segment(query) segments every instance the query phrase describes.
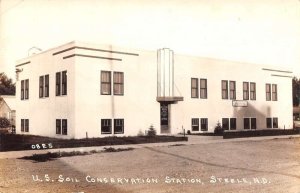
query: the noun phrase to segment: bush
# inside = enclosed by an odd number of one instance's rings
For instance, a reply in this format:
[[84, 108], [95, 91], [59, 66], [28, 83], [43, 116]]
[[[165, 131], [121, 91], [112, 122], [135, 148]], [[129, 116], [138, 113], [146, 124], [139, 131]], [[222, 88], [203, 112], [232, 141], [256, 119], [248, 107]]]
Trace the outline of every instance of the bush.
[[189, 130], [187, 130], [187, 134], [190, 135], [191, 133], [191, 131]]
[[147, 132], [147, 136], [153, 137], [151, 136], [156, 136], [156, 131], [154, 127], [152, 126], [154, 125], [151, 125]]
[[10, 123], [8, 119], [4, 117], [0, 117], [0, 128], [6, 128], [10, 127]]
[[218, 122], [216, 126], [215, 125], [214, 133], [217, 134], [223, 134], [224, 131], [220, 123]]

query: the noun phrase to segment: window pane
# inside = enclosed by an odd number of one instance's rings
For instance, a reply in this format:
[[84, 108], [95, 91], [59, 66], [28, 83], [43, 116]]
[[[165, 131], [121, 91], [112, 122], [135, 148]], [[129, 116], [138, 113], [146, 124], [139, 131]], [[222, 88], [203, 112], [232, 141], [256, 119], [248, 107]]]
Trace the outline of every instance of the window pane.
[[21, 131], [24, 132], [24, 130], [25, 124], [24, 119], [21, 119]]
[[44, 89], [44, 76], [40, 76], [39, 79], [39, 96], [41, 99], [44, 95], [43, 91]]
[[243, 82], [243, 100], [249, 100], [249, 83], [247, 82]]
[[252, 100], [256, 100], [256, 83], [250, 83], [250, 99]]
[[229, 128], [229, 119], [227, 118], [222, 118], [222, 127], [224, 130], [228, 130]]
[[29, 79], [26, 79], [25, 82], [25, 99], [29, 99]]
[[201, 118], [201, 131], [207, 131], [208, 129], [208, 119], [206, 118]]
[[244, 118], [244, 129], [250, 129], [250, 119], [248, 118]]
[[62, 133], [63, 135], [67, 135], [67, 119], [62, 119]]
[[114, 72], [114, 95], [123, 95], [124, 93], [124, 74], [121, 72]]
[[207, 98], [207, 80], [205, 79], [200, 79], [200, 98], [205, 98], [203, 99]]
[[60, 119], [56, 119], [56, 134], [61, 134], [61, 120]]
[[192, 118], [192, 131], [199, 131], [199, 119], [197, 118]]
[[251, 118], [251, 129], [256, 129], [256, 118]]
[[228, 81], [224, 80], [222, 80], [222, 99], [228, 99]]
[[62, 74], [62, 95], [67, 95], [67, 71], [63, 71]]
[[22, 80], [21, 83], [21, 100], [25, 99], [24, 98], [24, 89], [25, 85], [24, 84], [24, 80]]
[[277, 101], [277, 85], [276, 84], [272, 84], [272, 99], [273, 101]]
[[29, 132], [29, 119], [25, 119], [25, 132]]
[[271, 100], [271, 85], [270, 84], [266, 84], [266, 100], [269, 101]]
[[198, 91], [199, 93], [198, 88], [198, 79], [196, 78], [192, 78], [191, 81], [191, 97], [194, 98], [198, 98]]
[[101, 94], [104, 95], [110, 95], [111, 93], [111, 72], [107, 71], [101, 71]]
[[267, 128], [272, 128], [272, 119], [270, 118], [266, 118]]
[[230, 99], [236, 99], [236, 88], [235, 81], [230, 81]]
[[49, 75], [45, 75], [45, 97], [49, 97]]
[[62, 95], [61, 94], [61, 85], [60, 87], [61, 83], [61, 74], [62, 73], [58, 72], [56, 74], [56, 96]]
[[273, 128], [278, 128], [278, 118], [273, 118]]
[[236, 130], [236, 118], [230, 118], [230, 130]]
[[101, 119], [101, 134], [111, 134], [111, 119]]
[[114, 133], [117, 134], [123, 134], [124, 132], [124, 119], [114, 119]]

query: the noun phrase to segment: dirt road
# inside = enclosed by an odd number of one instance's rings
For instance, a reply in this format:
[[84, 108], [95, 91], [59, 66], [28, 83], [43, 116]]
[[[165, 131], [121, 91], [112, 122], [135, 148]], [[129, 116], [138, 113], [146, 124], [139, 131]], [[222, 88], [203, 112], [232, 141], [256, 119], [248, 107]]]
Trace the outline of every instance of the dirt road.
[[300, 138], [292, 138], [290, 139], [277, 139], [258, 141], [245, 141], [222, 143], [215, 143], [192, 145], [185, 145], [158, 147], [146, 147], [124, 152], [104, 153], [99, 153], [91, 155], [67, 157], [45, 162], [36, 162], [20, 159], [0, 159], [0, 192], [7, 193], [27, 192], [34, 193], [84, 193], [137, 192], [148, 193], [159, 192], [157, 193], [205, 192], [273, 192], [296, 193], [300, 192]]

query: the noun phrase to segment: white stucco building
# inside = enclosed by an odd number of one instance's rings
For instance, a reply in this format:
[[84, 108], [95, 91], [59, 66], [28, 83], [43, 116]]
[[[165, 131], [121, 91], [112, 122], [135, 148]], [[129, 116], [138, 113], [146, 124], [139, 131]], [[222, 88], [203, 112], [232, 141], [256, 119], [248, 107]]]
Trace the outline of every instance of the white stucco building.
[[164, 133], [174, 134], [181, 132], [183, 128], [192, 132], [213, 132], [218, 121], [227, 130], [275, 129], [293, 128], [292, 93], [292, 71], [265, 66], [175, 54], [171, 49], [161, 49], [157, 51], [145, 51], [75, 42], [71, 42], [64, 45], [43, 52], [18, 61], [16, 66], [17, 76], [16, 93], [17, 99], [17, 115], [16, 119], [17, 133], [67, 138], [101, 137], [113, 135], [121, 136], [126, 135], [137, 135], [139, 131], [143, 132], [153, 125], [159, 134]]

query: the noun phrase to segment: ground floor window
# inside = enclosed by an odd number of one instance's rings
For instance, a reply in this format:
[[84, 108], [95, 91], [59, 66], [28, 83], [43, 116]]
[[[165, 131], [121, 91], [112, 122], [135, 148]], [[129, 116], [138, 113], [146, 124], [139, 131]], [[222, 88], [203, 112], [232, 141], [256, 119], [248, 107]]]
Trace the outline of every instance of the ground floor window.
[[230, 118], [230, 130], [236, 130], [236, 118]]
[[267, 119], [266, 117], [266, 122], [267, 128], [278, 128], [278, 118], [276, 117], [272, 118], [268, 117]]
[[208, 129], [208, 119], [206, 118], [201, 118], [201, 131], [207, 131]]
[[114, 133], [117, 134], [123, 134], [124, 132], [124, 119], [114, 119]]
[[244, 128], [245, 130], [250, 129], [256, 129], [256, 118], [244, 118]]
[[222, 128], [225, 130], [229, 130], [229, 118], [222, 118]]
[[29, 119], [21, 119], [21, 132], [29, 132]]
[[199, 119], [197, 118], [192, 118], [192, 131], [199, 131]]
[[101, 119], [101, 134], [111, 134], [112, 132], [112, 123], [111, 119]]
[[56, 119], [56, 134], [67, 135], [68, 131], [67, 133], [68, 128], [67, 119]]

